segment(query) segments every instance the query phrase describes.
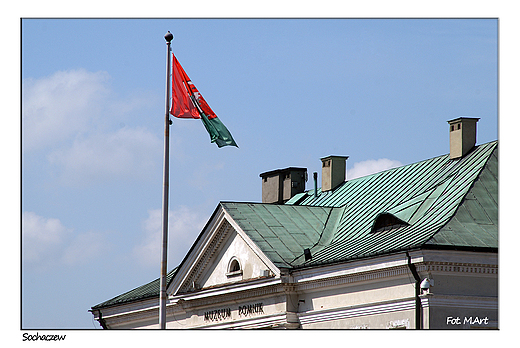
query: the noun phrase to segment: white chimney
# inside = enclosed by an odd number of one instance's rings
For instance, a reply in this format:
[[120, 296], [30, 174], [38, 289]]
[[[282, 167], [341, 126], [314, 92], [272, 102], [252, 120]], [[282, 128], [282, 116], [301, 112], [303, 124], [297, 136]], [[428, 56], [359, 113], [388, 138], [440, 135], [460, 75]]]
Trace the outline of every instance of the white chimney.
[[329, 191], [334, 189], [341, 184], [346, 180], [346, 161], [348, 158], [348, 156], [337, 156], [331, 155], [320, 159], [322, 162], [322, 192]]
[[455, 159], [460, 158], [464, 156], [475, 146], [476, 142], [476, 124], [480, 118], [459, 117], [459, 118], [448, 121], [450, 128], [450, 159]]

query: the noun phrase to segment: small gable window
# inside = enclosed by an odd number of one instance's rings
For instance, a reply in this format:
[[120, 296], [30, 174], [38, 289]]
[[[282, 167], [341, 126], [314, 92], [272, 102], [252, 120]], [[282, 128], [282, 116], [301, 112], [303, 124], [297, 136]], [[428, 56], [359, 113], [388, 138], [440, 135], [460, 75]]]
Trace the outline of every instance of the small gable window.
[[373, 233], [385, 231], [404, 226], [408, 226], [409, 224], [403, 221], [392, 214], [388, 213], [380, 213], [376, 218], [373, 224], [371, 232]]
[[242, 275], [242, 269], [239, 260], [235, 257], [233, 257], [230, 261], [228, 265], [228, 267], [226, 275], [228, 278]]

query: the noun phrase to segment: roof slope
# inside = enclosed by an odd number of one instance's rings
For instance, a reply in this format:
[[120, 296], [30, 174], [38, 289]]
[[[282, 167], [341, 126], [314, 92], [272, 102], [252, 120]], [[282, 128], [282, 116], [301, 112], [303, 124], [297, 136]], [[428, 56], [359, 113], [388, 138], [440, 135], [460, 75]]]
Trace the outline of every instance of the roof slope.
[[[160, 279], [158, 279], [129, 291], [97, 305], [93, 306], [92, 310], [110, 306], [138, 300], [142, 300], [155, 297], [159, 298], [160, 288]], [[178, 268], [176, 268], [167, 273], [167, 284], [169, 284], [172, 279]]]
[[321, 245], [329, 243], [343, 214], [343, 208], [281, 205], [254, 203], [220, 202], [223, 207], [240, 227], [277, 267], [291, 267], [302, 262], [305, 249], [317, 248]]
[[498, 163], [497, 150], [496, 148], [466, 196], [460, 205], [456, 213], [447, 224], [426, 243], [426, 245], [449, 246], [487, 247], [498, 248]]

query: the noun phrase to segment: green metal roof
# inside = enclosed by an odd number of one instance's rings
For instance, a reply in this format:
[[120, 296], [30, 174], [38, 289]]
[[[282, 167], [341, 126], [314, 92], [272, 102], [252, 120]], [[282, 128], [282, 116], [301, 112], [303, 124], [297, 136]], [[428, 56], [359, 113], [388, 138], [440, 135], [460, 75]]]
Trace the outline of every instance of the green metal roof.
[[223, 207], [241, 228], [277, 267], [291, 267], [295, 264], [300, 263], [305, 248], [317, 248], [321, 245], [328, 244], [335, 231], [343, 213], [343, 208], [303, 206], [277, 205], [273, 204], [251, 203], [221, 202]]
[[455, 214], [447, 224], [426, 243], [426, 245], [451, 246], [464, 246], [489, 247], [498, 248], [498, 158], [495, 150], [471, 187]]
[[[154, 297], [159, 298], [160, 288], [160, 279], [158, 279], [129, 291], [97, 305], [93, 306], [92, 310], [101, 308], [133, 301], [137, 300], [141, 300]], [[171, 281], [178, 268], [176, 268], [167, 273], [167, 283], [168, 285]]]
[[[294, 197], [284, 205], [226, 202], [221, 204], [242, 229], [278, 267], [296, 268], [342, 261], [421, 247], [480, 248], [498, 248], [498, 172], [497, 141], [475, 147], [470, 153], [460, 159], [453, 160], [445, 155], [345, 182], [333, 191], [321, 192], [314, 199], [314, 191], [305, 192]], [[394, 217], [392, 227], [374, 233], [377, 218], [386, 216]], [[310, 249], [312, 259], [305, 261], [304, 251]]]
[[[305, 205], [335, 207], [344, 207], [345, 211], [337, 229], [329, 245], [312, 253], [312, 260], [303, 264], [293, 265], [296, 267], [327, 263], [421, 247], [480, 248], [498, 248], [498, 161], [497, 154], [498, 142], [494, 141], [476, 147], [463, 158], [452, 160], [446, 155], [400, 167], [345, 182], [333, 191], [319, 192], [315, 199], [312, 191], [305, 192], [294, 197], [285, 204], [290, 205]], [[382, 213], [389, 213], [406, 223], [387, 231], [371, 233], [374, 220]]]

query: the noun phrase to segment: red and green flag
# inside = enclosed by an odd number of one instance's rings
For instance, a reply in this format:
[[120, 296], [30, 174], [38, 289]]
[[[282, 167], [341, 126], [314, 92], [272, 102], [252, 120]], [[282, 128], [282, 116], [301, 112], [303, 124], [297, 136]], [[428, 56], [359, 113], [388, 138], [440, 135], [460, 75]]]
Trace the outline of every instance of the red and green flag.
[[229, 131], [219, 119], [207, 103], [190, 79], [174, 55], [173, 56], [172, 91], [173, 104], [170, 111], [173, 116], [180, 118], [190, 118], [201, 119], [211, 138], [211, 142], [215, 142], [219, 148], [229, 145], [238, 147]]

